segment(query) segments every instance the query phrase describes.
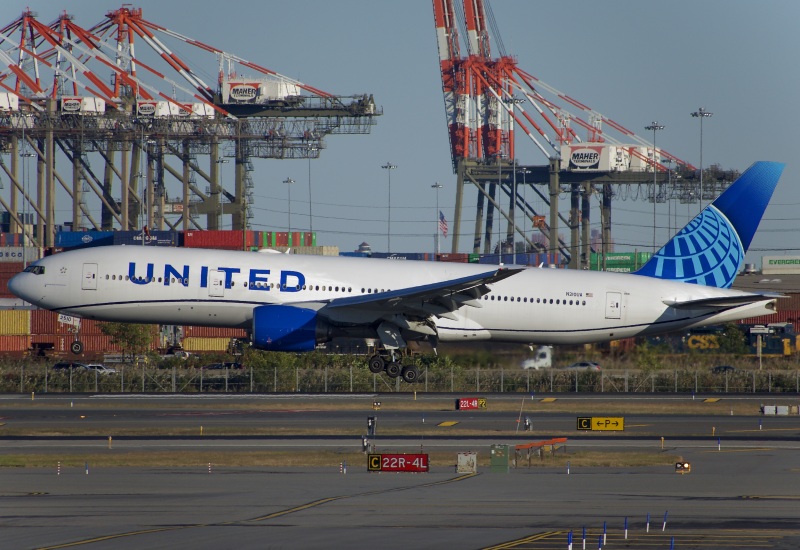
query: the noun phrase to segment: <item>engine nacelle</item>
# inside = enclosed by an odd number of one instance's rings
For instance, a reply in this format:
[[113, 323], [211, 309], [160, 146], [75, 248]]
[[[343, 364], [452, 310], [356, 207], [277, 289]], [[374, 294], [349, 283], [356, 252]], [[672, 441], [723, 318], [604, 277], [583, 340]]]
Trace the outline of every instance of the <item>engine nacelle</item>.
[[252, 335], [252, 345], [258, 349], [273, 351], [287, 351], [292, 352], [313, 351], [319, 342], [327, 341], [327, 322], [319, 317], [316, 311], [309, 309], [292, 306], [280, 305], [257, 306], [253, 312]]

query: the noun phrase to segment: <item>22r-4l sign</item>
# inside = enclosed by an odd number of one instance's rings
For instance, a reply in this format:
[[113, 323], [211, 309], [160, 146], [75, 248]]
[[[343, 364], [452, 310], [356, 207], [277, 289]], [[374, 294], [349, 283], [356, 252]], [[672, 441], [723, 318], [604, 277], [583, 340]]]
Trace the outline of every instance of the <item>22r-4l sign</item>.
[[428, 454], [370, 454], [368, 457], [368, 471], [395, 472], [408, 472], [417, 473], [429, 471]]

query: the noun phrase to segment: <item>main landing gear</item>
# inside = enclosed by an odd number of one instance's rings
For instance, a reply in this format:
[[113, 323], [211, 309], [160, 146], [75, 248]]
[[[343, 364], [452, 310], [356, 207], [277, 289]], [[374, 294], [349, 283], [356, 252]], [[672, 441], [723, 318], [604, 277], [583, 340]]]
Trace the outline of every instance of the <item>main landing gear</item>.
[[414, 383], [418, 381], [419, 377], [419, 368], [414, 364], [405, 366], [401, 365], [399, 360], [391, 355], [383, 356], [377, 354], [369, 358], [368, 365], [370, 372], [377, 374], [383, 371], [391, 378], [396, 378], [400, 375], [406, 383]]

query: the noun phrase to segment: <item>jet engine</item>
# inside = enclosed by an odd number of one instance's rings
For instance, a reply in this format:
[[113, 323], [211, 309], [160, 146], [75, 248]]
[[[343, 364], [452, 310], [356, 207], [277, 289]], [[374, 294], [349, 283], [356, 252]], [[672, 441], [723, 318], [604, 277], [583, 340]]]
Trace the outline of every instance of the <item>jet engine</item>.
[[272, 351], [297, 352], [311, 351], [315, 349], [317, 343], [326, 341], [330, 339], [328, 323], [318, 315], [317, 311], [299, 307], [283, 305], [269, 305], [256, 307], [253, 312], [252, 333], [252, 343], [255, 348]]

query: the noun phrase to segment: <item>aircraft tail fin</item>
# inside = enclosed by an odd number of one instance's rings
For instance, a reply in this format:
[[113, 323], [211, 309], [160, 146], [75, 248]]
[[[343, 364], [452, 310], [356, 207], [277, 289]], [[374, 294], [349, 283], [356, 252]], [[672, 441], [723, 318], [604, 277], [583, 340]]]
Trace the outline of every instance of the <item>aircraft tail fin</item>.
[[744, 261], [744, 257], [785, 166], [783, 163], [759, 161], [746, 170], [734, 183], [683, 228], [642, 267], [635, 274], [723, 288], [730, 288]]

